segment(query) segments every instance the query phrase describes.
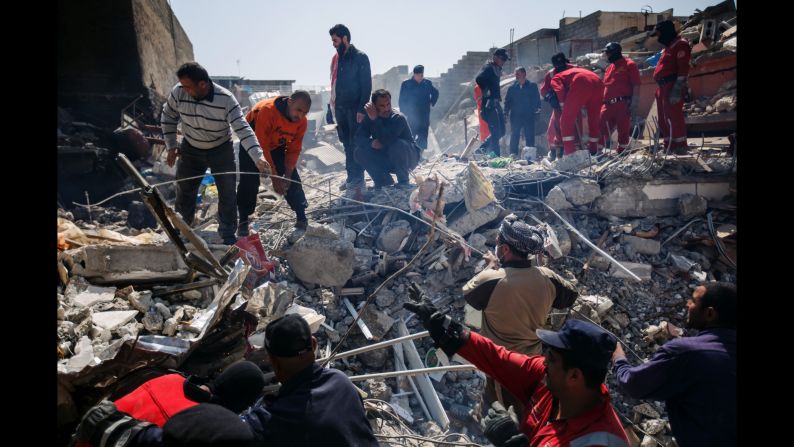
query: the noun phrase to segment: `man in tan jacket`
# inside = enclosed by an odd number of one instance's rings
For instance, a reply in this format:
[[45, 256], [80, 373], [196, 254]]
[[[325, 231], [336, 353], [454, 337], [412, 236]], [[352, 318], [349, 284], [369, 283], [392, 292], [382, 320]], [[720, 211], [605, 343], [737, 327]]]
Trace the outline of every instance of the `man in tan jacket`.
[[[490, 264], [463, 287], [464, 297], [469, 305], [483, 313], [481, 334], [509, 350], [528, 355], [541, 354], [541, 342], [536, 335], [535, 330], [543, 327], [552, 307], [559, 309], [570, 307], [579, 294], [568, 281], [547, 268], [533, 266], [528, 256], [543, 253], [548, 230], [543, 226], [530, 226], [512, 214], [504, 219], [499, 228], [495, 256], [489, 252], [484, 257]], [[523, 410], [523, 404], [489, 378], [484, 392], [485, 410], [497, 399], [506, 407], [513, 405], [518, 413]]]

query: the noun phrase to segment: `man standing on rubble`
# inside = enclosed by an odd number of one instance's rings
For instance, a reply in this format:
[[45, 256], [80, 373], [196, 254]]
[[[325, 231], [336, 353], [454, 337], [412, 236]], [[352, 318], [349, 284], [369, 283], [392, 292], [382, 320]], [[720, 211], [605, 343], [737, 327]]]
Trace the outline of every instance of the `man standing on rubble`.
[[[226, 245], [235, 244], [235, 229], [237, 221], [237, 212], [235, 204], [235, 175], [220, 173], [236, 173], [236, 169], [230, 126], [240, 139], [240, 147], [250, 156], [259, 172], [269, 175], [270, 167], [264, 156], [253, 131], [244, 118], [239, 105], [233, 94], [221, 86], [212, 82], [206, 70], [196, 62], [187, 62], [177, 70], [179, 82], [171, 91], [163, 107], [161, 123], [167, 150], [167, 163], [171, 168], [178, 161], [176, 171], [176, 209], [188, 225], [192, 224], [194, 218], [198, 188], [208, 167], [214, 175], [218, 190], [218, 231]], [[184, 139], [177, 147], [177, 125], [181, 120]]]
[[[271, 177], [275, 192], [284, 195], [289, 206], [296, 214], [295, 228], [306, 229], [308, 223], [305, 210], [308, 206], [296, 165], [301, 151], [303, 138], [307, 128], [306, 116], [311, 106], [311, 96], [307, 91], [297, 90], [289, 96], [280, 96], [259, 101], [246, 115], [246, 120], [254, 130], [260, 145], [264, 150], [265, 158], [275, 170], [275, 174], [282, 178]], [[239, 155], [240, 177], [237, 193], [237, 203], [240, 219], [238, 227], [238, 237], [246, 237], [249, 233], [249, 219], [255, 209], [259, 185], [259, 176], [242, 174], [247, 172], [256, 173], [256, 167], [251, 160], [240, 151]]]
[[603, 50], [611, 64], [606, 69], [604, 77], [604, 103], [601, 109], [601, 133], [602, 139], [599, 145], [599, 150], [610, 145], [612, 131], [617, 129], [618, 135], [618, 144], [617, 153], [619, 154], [629, 147], [631, 123], [631, 117], [635, 115], [639, 101], [640, 76], [637, 64], [629, 58], [622, 56], [622, 48], [618, 42], [609, 42]]
[[422, 149], [427, 149], [427, 144], [430, 114], [430, 108], [436, 104], [439, 96], [439, 91], [435, 88], [430, 80], [424, 78], [424, 66], [418, 65], [413, 68], [413, 77], [402, 82], [400, 90], [399, 101], [400, 112], [406, 116], [410, 128], [418, 146]]
[[407, 120], [405, 116], [393, 110], [391, 104], [391, 94], [387, 90], [379, 89], [372, 93], [371, 101], [365, 105], [366, 117], [357, 131], [355, 158], [367, 171], [375, 184], [375, 188], [381, 188], [394, 184], [391, 172], [396, 174], [398, 188], [409, 189], [414, 187], [410, 184], [409, 173], [417, 164], [422, 150], [415, 143]]
[[540, 110], [541, 104], [537, 84], [527, 80], [527, 73], [525, 67], [519, 67], [515, 70], [516, 82], [507, 89], [504, 111], [506, 118], [509, 118], [511, 126], [510, 151], [514, 158], [518, 158], [520, 154], [519, 147], [520, 133], [523, 129], [526, 146], [535, 146], [535, 120]]
[[614, 364], [613, 371], [621, 391], [628, 396], [639, 399], [664, 400], [670, 417], [670, 424], [677, 443], [682, 447], [697, 446], [737, 446], [736, 429], [736, 339], [737, 297], [735, 284], [721, 282], [712, 282], [696, 287], [691, 297], [687, 302], [687, 326], [699, 331], [698, 336], [681, 338], [670, 341], [661, 346], [649, 361], [632, 368], [619, 343], [613, 356]]
[[[551, 308], [563, 309], [571, 306], [579, 294], [570, 283], [549, 269], [533, 266], [528, 256], [542, 254], [548, 228], [531, 226], [511, 214], [502, 221], [497, 238], [496, 256], [489, 252], [483, 257], [490, 262], [487, 267], [463, 286], [464, 297], [469, 305], [482, 312], [482, 334], [498, 345], [525, 355], [541, 355], [541, 341], [534, 331], [543, 327]], [[523, 410], [523, 402], [489, 378], [484, 391], [485, 411], [496, 399], [506, 407], [513, 406], [518, 410]]]
[[580, 320], [566, 320], [559, 332], [537, 329], [536, 334], [542, 343], [544, 354], [527, 356], [497, 345], [487, 338], [471, 331], [445, 313], [440, 311], [425, 296], [420, 303], [405, 302], [404, 307], [418, 315], [437, 346], [450, 357], [457, 353], [498, 382], [526, 405], [519, 424], [514, 416], [499, 403], [495, 403], [483, 421], [484, 434], [496, 447], [541, 446], [571, 446], [584, 447], [599, 446], [628, 447], [628, 440], [616, 413], [610, 402], [609, 392], [603, 383], [615, 345], [615, 339], [599, 326]]
[[[549, 102], [552, 108], [552, 112], [547, 131], [547, 140], [549, 148], [549, 159], [552, 160], [563, 157], [563, 146], [560, 128], [560, 121], [561, 111], [558, 99], [551, 86], [551, 80], [555, 74], [559, 73], [575, 66], [570, 64], [564, 53], [556, 53], [551, 60], [554, 68], [546, 73], [544, 80], [540, 88], [540, 94], [543, 98], [543, 100]], [[576, 140], [578, 143], [578, 135]]]
[[501, 48], [494, 51], [492, 59], [482, 69], [480, 73], [476, 76], [475, 81], [482, 91], [482, 106], [483, 118], [486, 122], [491, 136], [483, 143], [483, 147], [494, 152], [498, 157], [501, 153], [499, 141], [501, 137], [505, 135], [505, 119], [501, 103], [500, 79], [502, 74], [502, 67], [506, 61], [511, 59], [506, 50]]
[[333, 368], [324, 368], [315, 362], [317, 340], [311, 334], [308, 323], [300, 316], [291, 314], [272, 321], [266, 328], [265, 347], [270, 357], [276, 379], [281, 383], [281, 387], [274, 399], [266, 402], [262, 399], [241, 417], [252, 427], [258, 445], [299, 447], [304, 446], [378, 446], [377, 441], [367, 420], [359, 392], [345, 374]]
[[344, 187], [358, 197], [364, 189], [364, 168], [355, 160], [355, 137], [357, 129], [365, 116], [364, 105], [368, 102], [372, 88], [370, 63], [367, 55], [351, 44], [351, 36], [350, 31], [345, 25], [337, 24], [329, 30], [333, 45], [336, 51], [331, 63], [332, 101], [337, 127], [338, 136], [345, 149], [347, 178]]
[[[575, 141], [577, 136], [588, 141], [588, 148], [591, 154], [596, 155], [600, 134], [600, 114], [604, 91], [604, 85], [600, 78], [593, 72], [584, 68], [574, 67], [565, 70], [553, 76], [551, 84], [561, 109], [560, 126], [563, 145], [565, 155], [572, 155], [577, 149]], [[586, 108], [587, 112], [589, 138], [581, 134], [583, 129], [577, 127], [577, 123], [582, 108]]]
[[688, 42], [679, 36], [672, 21], [666, 20], [657, 24], [650, 36], [657, 36], [658, 42], [665, 46], [661, 57], [655, 68], [653, 76], [658, 85], [655, 95], [659, 120], [659, 128], [664, 142], [665, 148], [669, 146], [676, 154], [687, 154], [687, 133], [685, 119], [683, 111], [684, 99], [687, 94], [687, 82], [691, 53], [691, 48]]

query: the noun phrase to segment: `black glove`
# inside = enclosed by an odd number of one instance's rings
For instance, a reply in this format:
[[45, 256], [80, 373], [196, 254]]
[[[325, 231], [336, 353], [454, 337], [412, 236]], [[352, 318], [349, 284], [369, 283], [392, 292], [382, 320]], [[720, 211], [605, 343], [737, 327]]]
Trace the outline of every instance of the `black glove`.
[[519, 431], [517, 418], [513, 406], [506, 410], [500, 402], [496, 401], [492, 405], [488, 412], [487, 416], [481, 422], [484, 436], [496, 447], [524, 447], [529, 445], [528, 438]]
[[417, 314], [430, 334], [435, 343], [435, 347], [441, 348], [450, 358], [465, 344], [469, 337], [470, 331], [461, 324], [453, 320], [447, 315], [439, 311], [426, 296], [419, 286], [413, 282], [409, 288], [409, 296], [414, 300], [418, 300], [419, 303], [408, 302], [404, 303], [403, 307], [408, 310]]
[[152, 423], [138, 420], [133, 418], [127, 414], [118, 410], [113, 402], [104, 400], [89, 410], [82, 419], [72, 439], [73, 444], [80, 442], [80, 445], [90, 444], [94, 446], [100, 446], [103, 439], [106, 447], [126, 447], [130, 445], [137, 434], [147, 427], [155, 426]]
[[333, 112], [332, 114], [332, 112], [330, 102], [327, 106], [326, 121], [327, 124], [334, 124]]

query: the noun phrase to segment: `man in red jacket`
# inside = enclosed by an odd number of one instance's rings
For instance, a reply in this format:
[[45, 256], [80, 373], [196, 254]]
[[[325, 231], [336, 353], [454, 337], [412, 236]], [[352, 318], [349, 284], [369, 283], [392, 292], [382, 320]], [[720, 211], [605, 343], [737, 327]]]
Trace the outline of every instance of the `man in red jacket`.
[[494, 405], [483, 422], [485, 436], [497, 447], [537, 446], [542, 447], [575, 446], [580, 447], [597, 446], [628, 447], [628, 439], [611, 404], [607, 388], [603, 383], [616, 345], [615, 339], [599, 326], [580, 320], [567, 320], [558, 333], [537, 328], [536, 333], [544, 347], [544, 355], [528, 356], [505, 349], [477, 333], [473, 333], [444, 313], [438, 311], [426, 297], [417, 304], [406, 301], [404, 307], [418, 315], [438, 347], [450, 356], [457, 353], [494, 379], [518, 398], [527, 403], [519, 425], [500, 405]]
[[670, 147], [676, 154], [687, 154], [687, 136], [686, 125], [683, 110], [684, 100], [687, 90], [687, 82], [691, 53], [691, 47], [686, 40], [677, 35], [673, 22], [668, 19], [657, 24], [651, 36], [658, 36], [658, 41], [665, 46], [661, 57], [654, 71], [654, 79], [658, 85], [655, 95], [659, 120], [659, 127], [666, 147]]
[[[549, 147], [549, 156], [550, 160], [554, 160], [563, 156], [563, 147], [562, 138], [560, 134], [560, 122], [561, 110], [559, 106], [559, 102], [551, 86], [551, 80], [555, 74], [576, 66], [570, 64], [564, 53], [556, 53], [551, 60], [554, 68], [547, 72], [540, 87], [540, 94], [544, 101], [549, 102], [552, 107], [552, 113], [549, 122], [547, 133], [547, 140]], [[578, 135], [576, 142], [578, 146]]]
[[[562, 111], [560, 122], [561, 132], [565, 155], [573, 154], [576, 150], [575, 137], [582, 129], [577, 129], [576, 122], [582, 108], [587, 108], [589, 140], [588, 138], [588, 148], [592, 154], [596, 154], [600, 133], [600, 115], [604, 86], [598, 75], [586, 69], [575, 67], [554, 75], [551, 81], [551, 85], [559, 101]], [[584, 140], [587, 136], [581, 135]]]
[[631, 117], [636, 114], [636, 110], [639, 100], [640, 74], [636, 63], [630, 59], [622, 56], [622, 48], [618, 42], [610, 42], [605, 46], [604, 52], [611, 63], [606, 69], [604, 77], [604, 103], [601, 109], [601, 132], [602, 140], [599, 145], [599, 149], [610, 146], [612, 130], [618, 129], [618, 144], [617, 153], [621, 153], [628, 148], [630, 139], [630, 127]]

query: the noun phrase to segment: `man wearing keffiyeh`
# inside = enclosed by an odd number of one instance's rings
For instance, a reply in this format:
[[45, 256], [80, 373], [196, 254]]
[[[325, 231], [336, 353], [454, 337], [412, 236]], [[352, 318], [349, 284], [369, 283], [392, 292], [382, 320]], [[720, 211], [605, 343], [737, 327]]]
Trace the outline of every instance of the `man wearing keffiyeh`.
[[[464, 297], [469, 305], [482, 312], [482, 329], [481, 334], [507, 349], [528, 355], [541, 354], [541, 341], [536, 337], [535, 329], [542, 328], [552, 307], [559, 309], [570, 307], [578, 295], [574, 287], [566, 280], [548, 268], [533, 266], [529, 256], [543, 254], [550, 229], [546, 224], [531, 226], [511, 214], [501, 222], [494, 256], [490, 251], [483, 258], [490, 262], [487, 267], [468, 282], [463, 288]], [[483, 408], [487, 409], [493, 401], [499, 400], [506, 408], [513, 404], [517, 411], [523, 409], [523, 404], [489, 378], [484, 394], [485, 404]]]

